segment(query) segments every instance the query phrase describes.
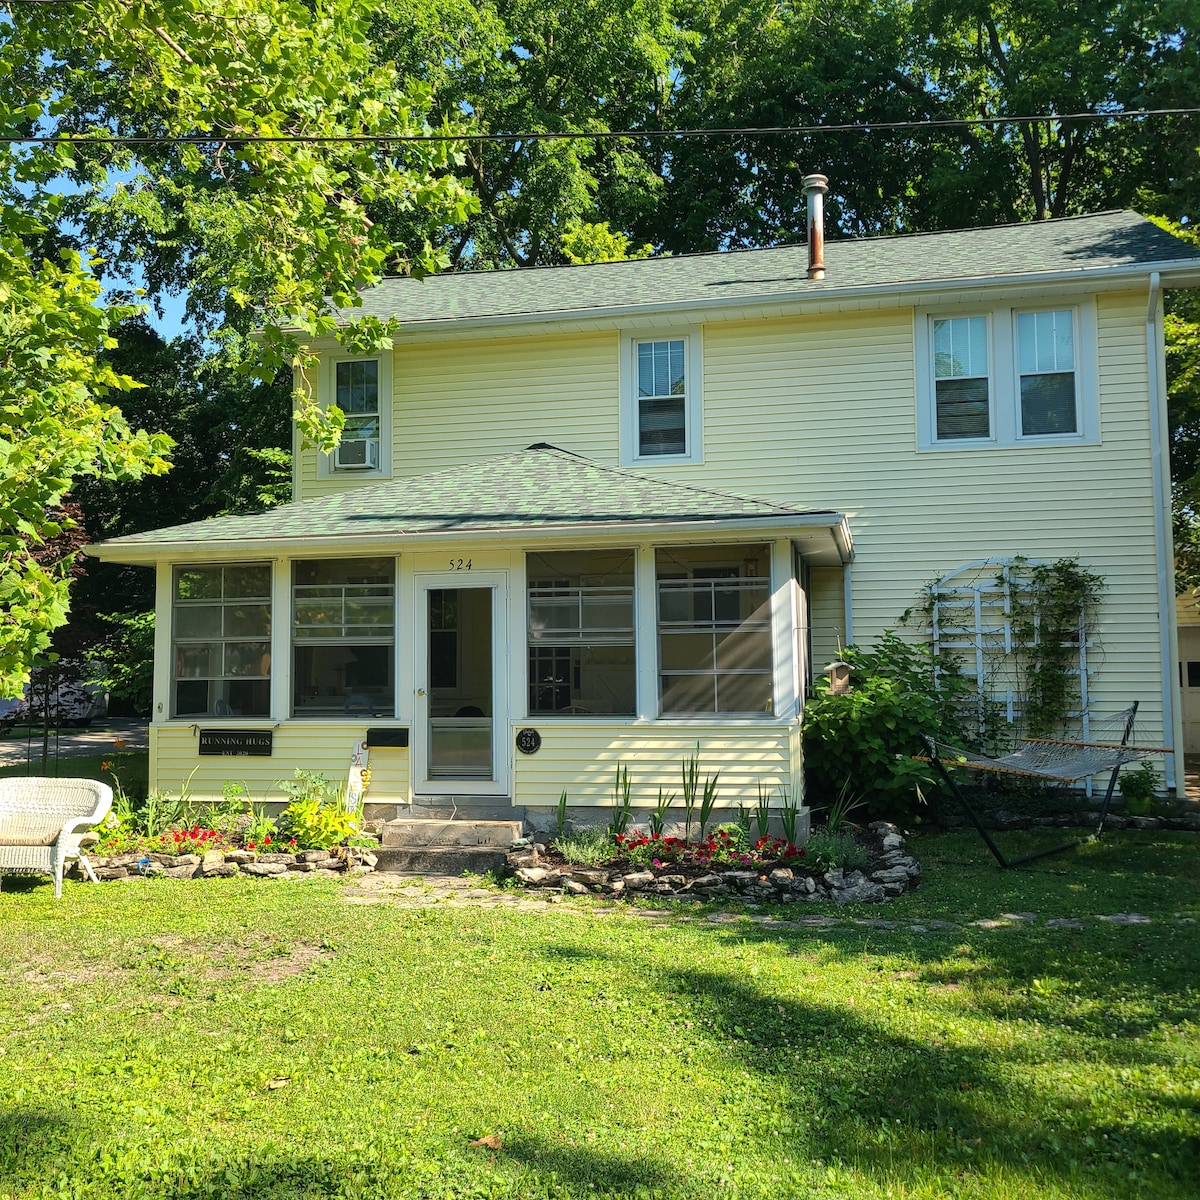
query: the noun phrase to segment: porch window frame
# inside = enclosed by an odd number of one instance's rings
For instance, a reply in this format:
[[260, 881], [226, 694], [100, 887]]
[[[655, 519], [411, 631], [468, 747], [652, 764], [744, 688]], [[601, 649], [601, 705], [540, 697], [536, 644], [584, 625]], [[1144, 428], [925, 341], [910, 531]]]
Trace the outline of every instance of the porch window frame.
[[[624, 331], [620, 343], [620, 442], [621, 466], [630, 466], [699, 464], [703, 462], [703, 344], [702, 326], [688, 325]], [[684, 393], [685, 452], [681, 454], [641, 454], [640, 449], [640, 410], [638, 376], [638, 347], [643, 344], [684, 341]]]

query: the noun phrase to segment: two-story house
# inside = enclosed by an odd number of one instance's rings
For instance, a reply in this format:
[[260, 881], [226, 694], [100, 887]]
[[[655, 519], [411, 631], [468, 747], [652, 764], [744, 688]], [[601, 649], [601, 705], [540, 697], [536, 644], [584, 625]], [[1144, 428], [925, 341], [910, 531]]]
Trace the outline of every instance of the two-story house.
[[575, 266], [390, 279], [363, 296], [362, 311], [402, 322], [392, 352], [363, 356], [322, 345], [319, 397], [347, 413], [344, 440], [331, 456], [296, 447], [293, 504], [113, 540], [92, 549], [103, 558], [157, 569], [157, 634], [150, 786], [216, 796], [229, 778], [268, 798], [296, 766], [343, 778], [357, 743], [371, 742], [369, 805], [482, 808], [549, 814], [565, 789], [571, 807], [609, 805], [616, 765], [626, 765], [637, 804], [679, 789], [681, 761], [699, 746], [701, 773], [720, 771], [720, 804], [753, 803], [759, 788], [801, 794], [800, 718], [806, 689], [843, 642], [873, 643], [931, 582], [981, 558], [1078, 559], [1106, 582], [1087, 698], [1092, 712], [1111, 713], [1139, 699], [1141, 739], [1179, 746], [1162, 321], [1162, 289], [1200, 283], [1200, 254], [1130, 211], [1032, 224], [829, 243], [823, 265], [803, 246]]

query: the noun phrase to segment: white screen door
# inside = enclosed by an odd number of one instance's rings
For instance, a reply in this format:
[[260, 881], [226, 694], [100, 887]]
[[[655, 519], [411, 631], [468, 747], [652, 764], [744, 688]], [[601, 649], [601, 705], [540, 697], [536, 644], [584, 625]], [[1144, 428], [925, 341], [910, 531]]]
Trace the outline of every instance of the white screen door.
[[415, 791], [426, 794], [507, 795], [507, 714], [504, 705], [507, 689], [504, 643], [506, 598], [505, 575], [461, 572], [418, 577], [416, 647], [417, 685], [414, 736]]

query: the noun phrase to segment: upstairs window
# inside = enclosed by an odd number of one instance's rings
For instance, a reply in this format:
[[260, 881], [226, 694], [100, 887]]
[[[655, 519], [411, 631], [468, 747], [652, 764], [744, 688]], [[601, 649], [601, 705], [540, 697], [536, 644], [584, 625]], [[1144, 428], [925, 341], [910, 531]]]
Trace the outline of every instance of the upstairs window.
[[243, 717], [267, 717], [270, 713], [271, 621], [271, 568], [269, 564], [234, 564], [176, 567], [173, 582], [173, 712], [175, 716]]
[[1020, 381], [1021, 431], [1023, 436], [1030, 436], [1077, 433], [1078, 425], [1073, 313], [1069, 310], [1017, 313], [1017, 338]]
[[1099, 441], [1094, 305], [1088, 302], [1069, 307], [1037, 309], [1004, 306], [978, 313], [917, 313], [916, 354], [919, 417], [918, 442], [920, 449], [948, 449], [987, 444], [1005, 446]]
[[636, 684], [634, 601], [634, 554], [632, 550], [565, 552], [527, 554], [529, 698], [529, 714], [636, 715]]
[[988, 321], [984, 316], [934, 320], [934, 344], [936, 427], [938, 440], [965, 438], [988, 438], [991, 431]]
[[700, 462], [701, 383], [700, 332], [694, 328], [685, 333], [649, 338], [628, 336], [623, 340], [622, 395], [622, 460], [627, 463]]
[[385, 358], [331, 359], [325, 363], [326, 395], [344, 413], [344, 424], [340, 444], [323, 461], [322, 471], [328, 474], [383, 473], [386, 467], [388, 430], [389, 361]]
[[773, 710], [773, 669], [770, 595], [770, 549], [766, 544], [722, 547], [658, 549], [656, 555], [661, 711], [663, 715], [734, 714], [770, 715]]
[[297, 561], [293, 565], [293, 711], [296, 716], [391, 717], [394, 713], [394, 645], [395, 641], [394, 558]]

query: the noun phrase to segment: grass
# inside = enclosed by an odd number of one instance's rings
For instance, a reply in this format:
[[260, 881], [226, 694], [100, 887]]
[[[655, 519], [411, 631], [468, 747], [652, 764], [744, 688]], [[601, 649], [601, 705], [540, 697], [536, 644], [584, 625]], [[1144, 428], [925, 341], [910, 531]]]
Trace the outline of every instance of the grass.
[[[51, 757], [43, 772], [40, 754], [40, 741], [31, 745], [31, 761], [0, 767], [0, 778], [39, 776], [94, 779], [112, 785], [114, 770], [128, 793], [133, 796], [142, 797], [146, 795], [148, 779], [148, 750], [113, 750], [103, 754], [63, 755], [55, 760], [51, 743]], [[109, 770], [101, 769], [104, 763], [109, 763]]]
[[[899, 921], [894, 930], [844, 923], [816, 931], [704, 922], [701, 907], [649, 921], [584, 900], [536, 910], [352, 905], [338, 883], [251, 880], [70, 885], [57, 905], [47, 885], [7, 880], [0, 901], [0, 1198], [52, 1197], [380, 1197], [537, 1200], [596, 1197], [1000, 1198], [1193, 1197], [1200, 1172], [1200, 946], [1196, 937], [1200, 844], [1193, 836], [1133, 831], [1010, 875], [994, 870], [977, 840], [962, 834], [914, 840], [928, 879], [918, 893], [852, 915]], [[1039, 912], [1039, 921], [985, 930], [968, 922], [1014, 910]], [[1149, 925], [1106, 925], [1098, 915], [1135, 911], [1153, 918]], [[1051, 917], [1082, 918], [1083, 930], [1044, 928]], [[500, 1149], [468, 1143], [498, 1133]], [[849, 911], [804, 904], [803, 914]]]

